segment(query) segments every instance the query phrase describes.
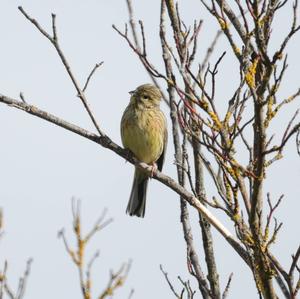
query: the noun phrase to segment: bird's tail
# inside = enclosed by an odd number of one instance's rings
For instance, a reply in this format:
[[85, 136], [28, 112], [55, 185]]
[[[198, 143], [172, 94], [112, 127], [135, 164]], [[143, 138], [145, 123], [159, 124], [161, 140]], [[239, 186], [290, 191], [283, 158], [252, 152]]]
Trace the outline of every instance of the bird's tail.
[[142, 171], [136, 168], [135, 171], [133, 183], [131, 192], [128, 204], [126, 211], [130, 216], [144, 217], [145, 213], [146, 201], [146, 196], [149, 177]]

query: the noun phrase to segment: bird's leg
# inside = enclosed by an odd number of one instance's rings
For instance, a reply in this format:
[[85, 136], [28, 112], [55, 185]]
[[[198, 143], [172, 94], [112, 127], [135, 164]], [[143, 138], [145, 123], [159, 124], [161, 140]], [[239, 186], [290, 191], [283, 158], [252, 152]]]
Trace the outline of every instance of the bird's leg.
[[154, 162], [152, 162], [151, 165], [152, 167], [150, 177], [152, 178], [154, 174], [157, 170], [158, 168], [156, 163]]

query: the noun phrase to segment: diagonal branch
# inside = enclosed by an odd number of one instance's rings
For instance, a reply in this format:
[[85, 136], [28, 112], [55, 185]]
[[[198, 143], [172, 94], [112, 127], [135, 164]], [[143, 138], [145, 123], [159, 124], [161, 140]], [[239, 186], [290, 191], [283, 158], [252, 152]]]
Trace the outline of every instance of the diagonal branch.
[[[152, 167], [145, 163], [139, 161], [135, 158], [129, 156], [127, 151], [122, 148], [115, 143], [107, 136], [99, 136], [84, 129], [78, 126], [68, 122], [54, 115], [40, 109], [32, 105], [27, 104], [20, 101], [0, 94], [0, 102], [1, 102], [15, 108], [43, 119], [65, 129], [73, 132], [100, 145], [114, 152], [121, 157], [143, 170], [150, 175], [152, 172]], [[219, 220], [192, 194], [170, 177], [158, 171], [153, 174], [153, 178], [159, 181], [174, 191], [183, 198], [208, 220], [209, 223], [217, 229], [226, 240], [242, 258], [249, 266], [249, 259], [247, 253], [241, 244]]]

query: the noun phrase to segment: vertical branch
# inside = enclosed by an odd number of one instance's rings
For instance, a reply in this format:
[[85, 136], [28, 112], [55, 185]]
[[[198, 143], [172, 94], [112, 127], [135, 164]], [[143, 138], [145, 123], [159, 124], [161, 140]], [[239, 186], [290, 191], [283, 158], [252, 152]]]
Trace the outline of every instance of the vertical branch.
[[[186, 201], [182, 197], [180, 201], [181, 215], [181, 220], [183, 228], [184, 236], [187, 245], [188, 267], [191, 274], [197, 279], [200, 290], [204, 299], [211, 298], [210, 294], [205, 277], [201, 269], [199, 259], [196, 251], [194, 245], [194, 240], [190, 223], [189, 217], [189, 213]], [[187, 148], [186, 150], [187, 135], [185, 132], [182, 145], [182, 164], [181, 168], [185, 168], [187, 162], [185, 162], [187, 159]], [[181, 182], [183, 187], [185, 184], [185, 180], [186, 176], [184, 171], [182, 172]], [[216, 297], [211, 297], [214, 298]]]
[[[272, 272], [269, 261], [266, 257], [263, 247], [262, 232], [263, 199], [263, 188], [265, 177], [265, 155], [267, 135], [266, 128], [264, 124], [265, 119], [264, 106], [264, 100], [266, 88], [270, 83], [269, 83], [273, 69], [269, 57], [266, 55], [269, 37], [265, 36], [259, 22], [259, 4], [255, 0], [252, 5], [254, 13], [252, 17], [255, 27], [255, 41], [260, 56], [254, 58], [252, 64], [253, 73], [252, 80], [247, 82], [253, 93], [253, 88], [257, 96], [253, 97], [254, 104], [253, 145], [253, 170], [254, 174], [249, 223], [253, 239], [253, 246], [255, 266], [254, 270], [257, 286], [265, 298], [276, 298], [275, 292], [273, 287], [272, 278]], [[265, 26], [271, 28], [272, 18], [266, 18], [266, 22]]]
[[[213, 243], [210, 226], [206, 219], [199, 214], [199, 219], [202, 235], [203, 245], [208, 273], [208, 280], [210, 284], [211, 297], [216, 299], [221, 298], [219, 282], [219, 278], [216, 265], [213, 247]], [[189, 94], [191, 86], [189, 76], [186, 71], [187, 67], [186, 62], [190, 60], [185, 56], [188, 55], [186, 40], [183, 37], [180, 26], [181, 20], [179, 15], [176, 11], [174, 3], [172, 0], [167, 0], [166, 4], [173, 31], [174, 38], [181, 64], [182, 64], [181, 69], [185, 70], [185, 94]], [[192, 142], [195, 171], [196, 188], [195, 188], [198, 198], [205, 198], [205, 192], [203, 172], [203, 162], [201, 159], [199, 139], [200, 133], [200, 129], [196, 122], [191, 118], [192, 126], [193, 133]], [[188, 219], [188, 211], [186, 210], [186, 203], [181, 203], [182, 219], [184, 218]], [[195, 108], [195, 104], [188, 99], [190, 107]], [[194, 39], [197, 39], [197, 35], [195, 35]], [[192, 235], [188, 237], [192, 239]], [[197, 255], [195, 258], [198, 259]]]
[[254, 124], [253, 128], [254, 132], [253, 149], [253, 155], [254, 165], [253, 169], [255, 177], [253, 184], [251, 203], [252, 203], [250, 217], [250, 226], [256, 230], [260, 228], [258, 226], [260, 222], [262, 208], [263, 198], [263, 192], [264, 170], [264, 165], [265, 159], [264, 154], [266, 143], [266, 134], [264, 124], [264, 116], [263, 105], [259, 102], [254, 102]]
[[[174, 15], [176, 14], [173, 1], [169, 1], [161, 0], [160, 35], [164, 61], [165, 65], [166, 75], [168, 79], [168, 90], [170, 101], [170, 115], [172, 122], [172, 130], [175, 152], [175, 156], [177, 168], [177, 174], [179, 182], [182, 186], [184, 184], [184, 180], [183, 161], [182, 153], [180, 145], [179, 128], [177, 109], [175, 101], [175, 88], [174, 90], [175, 77], [172, 70], [171, 57], [166, 44], [165, 19], [165, 7], [173, 4], [172, 9]], [[198, 257], [194, 247], [193, 237], [189, 220], [189, 215], [186, 201], [182, 197], [180, 201], [181, 215], [181, 220], [183, 228], [184, 237], [187, 245], [187, 252], [189, 260], [192, 266], [194, 275], [198, 282], [199, 288], [204, 299], [210, 299], [209, 292], [205, 277], [201, 269]], [[176, 26], [179, 26], [177, 22]]]
[[[208, 272], [208, 279], [210, 283], [210, 287], [214, 298], [221, 298], [219, 281], [219, 277], [216, 264], [213, 244], [213, 240], [211, 232], [211, 226], [207, 220], [199, 212], [199, 222], [201, 227], [202, 235], [203, 247], [205, 254], [206, 263]], [[194, 162], [195, 168], [195, 175], [196, 179], [195, 184], [195, 188], [198, 198], [205, 199], [206, 195], [204, 184], [203, 162], [200, 157], [200, 152], [201, 150], [199, 142], [193, 137], [192, 143], [193, 147]]]
[[[180, 145], [179, 128], [177, 109], [175, 98], [175, 90], [174, 86], [175, 81], [175, 77], [172, 70], [171, 58], [167, 48], [166, 42], [165, 21], [165, 0], [162, 0], [161, 3], [160, 27], [160, 35], [161, 43], [163, 54], [163, 60], [164, 60], [166, 76], [168, 81], [168, 88], [167, 88], [169, 96], [170, 102], [170, 116], [172, 123], [172, 134], [175, 152], [175, 157], [176, 165], [182, 165], [182, 157]], [[182, 178], [182, 168], [177, 166], [177, 174], [178, 178]]]
[[[249, 239], [246, 234], [242, 239], [252, 259], [252, 269], [258, 291], [266, 298], [277, 298], [272, 281], [275, 276], [279, 282], [279, 278], [273, 264], [268, 256], [269, 247], [278, 230], [275, 229], [273, 236], [267, 243], [264, 239], [262, 227], [263, 215], [264, 190], [263, 189], [267, 166], [278, 159], [279, 155], [266, 162], [266, 155], [274, 150], [281, 154], [281, 146], [273, 148], [267, 152], [267, 129], [269, 121], [274, 117], [277, 111], [273, 106], [276, 102], [276, 95], [283, 73], [276, 79], [276, 62], [282, 58], [282, 51], [285, 47], [285, 43], [299, 29], [296, 24], [295, 11], [296, 3], [293, 7], [293, 21], [290, 32], [272, 58], [269, 57], [269, 43], [272, 31], [272, 24], [276, 11], [286, 3], [273, 0], [259, 1], [246, 1], [246, 6], [250, 14], [249, 18], [252, 22], [253, 31], [250, 33], [249, 23], [245, 17], [245, 10], [241, 1], [235, 1], [244, 21], [244, 25], [239, 21], [239, 17], [231, 8], [226, 0], [212, 0], [211, 9], [205, 1], [201, 1], [210, 12], [218, 21], [230, 44], [234, 53], [240, 64], [241, 82], [247, 83], [247, 92], [253, 101], [253, 146], [251, 150], [252, 155], [248, 165], [251, 172], [244, 172], [249, 179], [251, 189], [245, 193], [245, 189], [240, 183], [240, 169], [235, 175], [239, 190], [245, 200], [250, 194], [250, 201], [245, 201], [248, 216], [249, 232]], [[232, 33], [229, 33], [226, 18], [228, 18], [243, 42], [243, 52], [236, 47]], [[229, 169], [224, 168], [225, 173], [230, 175]], [[287, 289], [279, 285], [284, 293]], [[271, 80], [275, 69], [274, 80]], [[239, 218], [233, 220], [238, 223]], [[232, 156], [228, 155], [229, 161]], [[265, 111], [267, 105], [267, 114]]]

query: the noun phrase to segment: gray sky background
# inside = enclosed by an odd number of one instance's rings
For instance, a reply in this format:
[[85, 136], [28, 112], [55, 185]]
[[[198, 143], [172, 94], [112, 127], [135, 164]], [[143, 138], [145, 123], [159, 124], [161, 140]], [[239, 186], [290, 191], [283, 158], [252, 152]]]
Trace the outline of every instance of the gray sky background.
[[[93, 287], [96, 295], [106, 286], [110, 268], [116, 269], [130, 258], [134, 259], [126, 285], [116, 293], [115, 298], [127, 298], [131, 288], [135, 289], [134, 298], [173, 298], [171, 293], [159, 269], [159, 264], [163, 264], [175, 286], [181, 288], [176, 276], [195, 281], [187, 274], [185, 245], [179, 219], [179, 197], [153, 179], [150, 184], [145, 219], [130, 218], [125, 213], [133, 176], [133, 167], [111, 152], [51, 124], [1, 104], [0, 109], [0, 205], [4, 211], [4, 225], [5, 233], [1, 241], [0, 266], [7, 258], [9, 265], [8, 278], [15, 287], [28, 258], [34, 258], [25, 298], [81, 298], [77, 272], [57, 235], [58, 230], [65, 226], [67, 234], [71, 236], [71, 217], [70, 200], [73, 195], [82, 200], [82, 214], [84, 229], [89, 229], [105, 207], [109, 210], [108, 215], [114, 218], [114, 222], [96, 237], [88, 248], [91, 255], [98, 247], [101, 255], [93, 270]], [[91, 81], [87, 95], [102, 128], [112, 139], [120, 144], [119, 121], [129, 99], [128, 91], [150, 80], [138, 60], [124, 41], [111, 28], [112, 23], [123, 29], [128, 16], [125, 1], [74, 1], [68, 0], [20, 1], [2, 0], [0, 4], [0, 93], [17, 98], [21, 90], [28, 102], [89, 130], [95, 131], [53, 47], [18, 11], [17, 6], [21, 4], [29, 14], [37, 19], [44, 28], [51, 31], [51, 12], [56, 13], [59, 38], [63, 49], [79, 81], [83, 84], [94, 63], [104, 60], [104, 64]], [[300, 207], [298, 182], [300, 167], [293, 140], [286, 151], [285, 159], [276, 163], [269, 172], [266, 189], [276, 198], [283, 192], [286, 196], [276, 216], [284, 225], [273, 250], [286, 267], [299, 242], [299, 221], [296, 215]], [[230, 272], [235, 272], [229, 298], [256, 298], [256, 290], [249, 271], [218, 233], [214, 232], [221, 284], [224, 289]], [[158, 32], [160, 1], [143, 1], [133, 1], [137, 19], [143, 19], [148, 40], [148, 52], [154, 64], [163, 70]], [[205, 20], [199, 43], [201, 57], [212, 40], [217, 27], [215, 20], [208, 16], [200, 1], [188, 0], [181, 3], [183, 16], [188, 24], [195, 18]], [[238, 75], [238, 68], [229, 49], [220, 68], [217, 97], [221, 105], [227, 102], [236, 87], [234, 80]], [[296, 36], [288, 49], [290, 64], [284, 86], [279, 93], [283, 98], [295, 92], [299, 85], [299, 53], [300, 37]], [[278, 44], [288, 29], [291, 13], [290, 3], [275, 21], [273, 46]], [[272, 132], [282, 132], [299, 104], [296, 102], [279, 114], [280, 121], [275, 122], [271, 128]], [[176, 176], [172, 143], [170, 139], [164, 172], [172, 177]], [[199, 248], [201, 239], [195, 211], [191, 211], [194, 223], [195, 242]], [[228, 45], [223, 36], [212, 58], [212, 64]], [[233, 233], [233, 229], [220, 212], [214, 212]], [[208, 179], [207, 187], [209, 196], [215, 193]], [[202, 250], [200, 250], [203, 267], [205, 269]]]

